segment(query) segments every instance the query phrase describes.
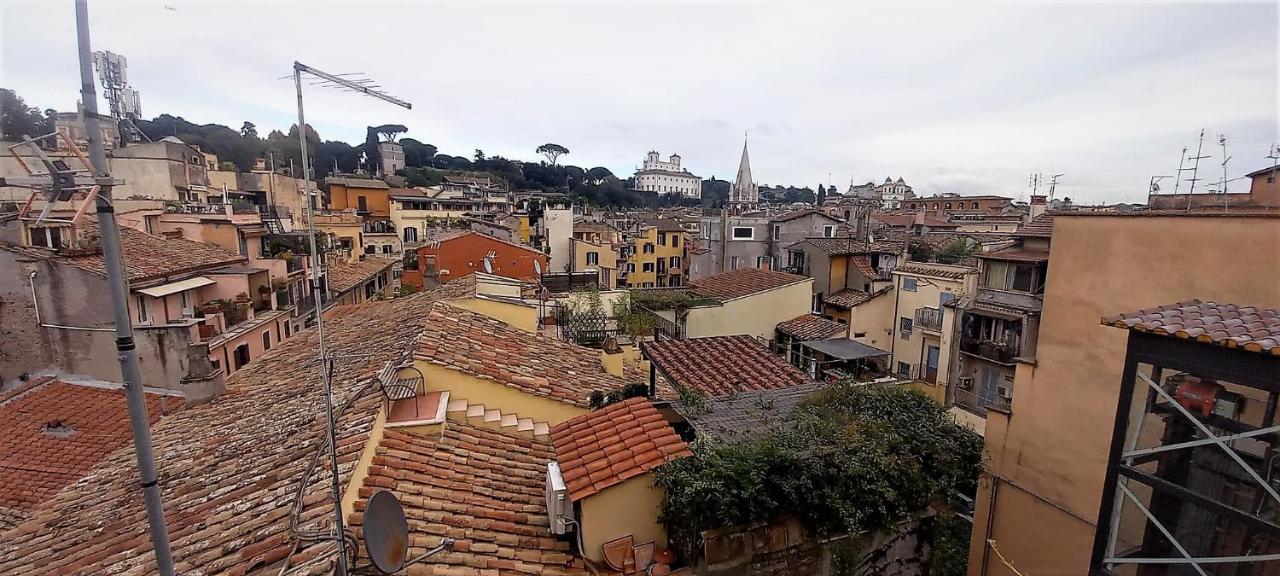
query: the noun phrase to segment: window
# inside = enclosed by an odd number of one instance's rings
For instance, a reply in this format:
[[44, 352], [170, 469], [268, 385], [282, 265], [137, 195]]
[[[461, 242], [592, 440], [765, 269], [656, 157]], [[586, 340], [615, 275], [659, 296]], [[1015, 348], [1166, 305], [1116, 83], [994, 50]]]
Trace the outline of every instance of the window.
[[836, 229], [836, 225], [824, 225], [823, 230], [823, 236], [829, 238], [834, 237]]
[[975, 202], [972, 203], [972, 208], [974, 209], [978, 209], [979, 207], [979, 203], [975, 201]]
[[1014, 264], [1006, 262], [988, 262], [983, 283], [984, 287], [1002, 290], [1009, 290], [1025, 292], [1037, 292], [1037, 275], [1034, 265]]
[[908, 278], [904, 277], [902, 284], [902, 290], [909, 292], [916, 292], [918, 287], [918, 282], [916, 278]]
[[854, 338], [863, 338], [867, 336], [867, 332], [854, 332], [853, 335]]
[[655, 264], [651, 262], [643, 263], [642, 270], [644, 272], [653, 272]]
[[771, 270], [773, 269], [773, 258], [768, 256], [763, 256], [761, 257], [757, 257], [756, 262], [756, 267], [760, 269]]
[[813, 295], [811, 303], [811, 311], [815, 314], [821, 314], [823, 310], [824, 295], [821, 291]]
[[244, 256], [249, 256], [248, 241], [246, 236], [243, 231], [237, 230], [237, 237], [238, 241], [239, 253]]
[[945, 209], [949, 210], [952, 209], [952, 205], [950, 202], [946, 202], [948, 203], [945, 203]]
[[144, 325], [149, 323], [148, 304], [145, 296], [139, 295], [135, 295], [135, 304], [137, 311], [138, 323]]
[[651, 243], [645, 243], [643, 246], [643, 253], [650, 254], [655, 253], [655, 245]]
[[729, 270], [737, 270], [739, 266], [739, 257], [733, 255], [730, 259], [730, 265]]
[[846, 318], [841, 317], [839, 318], [835, 318], [836, 322], [842, 325], [848, 325], [848, 319]]
[[31, 229], [31, 245], [34, 246], [52, 249], [57, 249], [62, 246], [61, 229], [57, 227], [41, 227]]
[[776, 224], [772, 226], [771, 235], [771, 239], [775, 241], [780, 240], [781, 230], [781, 225]]
[[1034, 271], [1032, 267], [1023, 265], [1015, 265], [1014, 272], [1011, 284], [1011, 289], [1016, 291], [1029, 292], [1033, 292]]
[[667, 245], [667, 234], [662, 232], [658, 233], [658, 244], [665, 246]]
[[364, 294], [367, 299], [373, 297], [376, 291], [375, 284], [371, 282], [364, 285]]
[[292, 326], [291, 322], [286, 321], [284, 324], [284, 333], [286, 338], [290, 337], [292, 332]]
[[234, 353], [234, 368], [238, 370], [250, 361], [250, 356], [247, 342], [236, 347]]
[[357, 196], [358, 209], [357, 207], [358, 212], [368, 212], [367, 201], [366, 196]]
[[897, 371], [899, 376], [907, 378], [910, 378], [910, 366], [908, 363], [899, 361], [897, 364]]
[[382, 245], [381, 249], [383, 254], [390, 254], [393, 252], [392, 248], [394, 248], [390, 245]]
[[913, 319], [909, 317], [900, 317], [900, 335], [901, 339], [908, 340], [910, 339], [913, 328]]
[[181, 313], [184, 318], [193, 316], [194, 312], [189, 295], [187, 291], [181, 291], [179, 294]]
[[754, 239], [754, 227], [743, 227], [735, 226], [732, 230], [732, 239], [743, 239], [750, 240]]
[[271, 340], [269, 331], [263, 331], [262, 337], [263, 347], [264, 351], [270, 350], [271, 346]]
[[403, 238], [405, 242], [417, 242], [417, 231], [415, 227], [405, 227], [403, 233]]
[[364, 249], [365, 254], [371, 255], [376, 254], [376, 246], [370, 245], [366, 245]]
[[627, 266], [627, 271], [630, 272], [635, 272], [635, 264], [633, 263], [628, 263]]
[[147, 233], [152, 234], [158, 234], [156, 226], [158, 222], [159, 216], [153, 215], [151, 216], [144, 216], [144, 228]]
[[586, 253], [586, 261], [587, 265], [598, 265], [598, 252], [591, 251]]
[[933, 205], [933, 209], [936, 210], [940, 209], [939, 208], [939, 203], [936, 203], [936, 201]]
[[671, 239], [671, 246], [674, 247], [679, 247], [679, 242], [680, 236], [678, 235], [673, 235]]

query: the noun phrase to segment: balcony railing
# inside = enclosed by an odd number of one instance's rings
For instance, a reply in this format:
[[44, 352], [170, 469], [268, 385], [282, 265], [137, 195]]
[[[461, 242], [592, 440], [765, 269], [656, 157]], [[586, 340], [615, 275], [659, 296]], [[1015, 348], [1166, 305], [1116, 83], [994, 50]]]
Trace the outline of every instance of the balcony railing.
[[914, 322], [915, 327], [926, 331], [941, 332], [943, 314], [941, 310], [937, 308], [927, 307], [923, 307], [915, 309]]
[[962, 338], [960, 345], [961, 351], [999, 363], [1010, 365], [1019, 354], [1018, 345], [1014, 343], [1000, 342], [967, 338]]

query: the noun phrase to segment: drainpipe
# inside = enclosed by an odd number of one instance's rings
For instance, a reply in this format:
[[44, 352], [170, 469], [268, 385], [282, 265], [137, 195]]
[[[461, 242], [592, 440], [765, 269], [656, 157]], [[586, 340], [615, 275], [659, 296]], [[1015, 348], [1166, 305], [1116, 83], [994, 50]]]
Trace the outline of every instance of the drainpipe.
[[115, 328], [70, 326], [53, 324], [47, 324], [42, 321], [39, 308], [37, 293], [35, 286], [35, 279], [38, 273], [34, 271], [29, 274], [29, 279], [31, 286], [32, 301], [37, 323], [40, 327], [46, 328], [96, 332], [115, 332]]
[[991, 539], [993, 531], [994, 517], [1000, 481], [999, 476], [991, 475], [992, 483], [991, 492], [986, 521], [984, 529], [983, 544], [983, 551], [980, 574], [984, 576], [988, 573], [988, 568], [991, 545]]

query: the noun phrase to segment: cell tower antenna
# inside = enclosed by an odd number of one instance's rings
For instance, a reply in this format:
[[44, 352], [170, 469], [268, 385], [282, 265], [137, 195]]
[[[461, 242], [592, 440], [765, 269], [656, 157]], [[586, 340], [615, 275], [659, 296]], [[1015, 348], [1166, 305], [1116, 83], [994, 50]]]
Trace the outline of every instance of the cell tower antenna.
[[1192, 161], [1192, 166], [1190, 169], [1192, 173], [1192, 177], [1186, 180], [1190, 182], [1188, 194], [1194, 194], [1196, 183], [1201, 180], [1198, 176], [1198, 166], [1201, 159], [1210, 157], [1202, 154], [1204, 135], [1204, 129], [1201, 129], [1199, 135], [1196, 155], [1190, 158]]

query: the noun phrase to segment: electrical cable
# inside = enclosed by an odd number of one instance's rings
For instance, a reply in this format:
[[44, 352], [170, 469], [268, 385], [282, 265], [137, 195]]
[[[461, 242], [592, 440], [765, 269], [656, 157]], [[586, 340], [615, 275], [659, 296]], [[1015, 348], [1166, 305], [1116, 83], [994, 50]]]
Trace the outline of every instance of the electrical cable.
[[1002, 553], [999, 549], [994, 539], [988, 539], [987, 542], [988, 546], [994, 551], [1000, 561], [1011, 571], [1017, 576], [1025, 576], [1024, 574], [1015, 568], [1012, 564]]

